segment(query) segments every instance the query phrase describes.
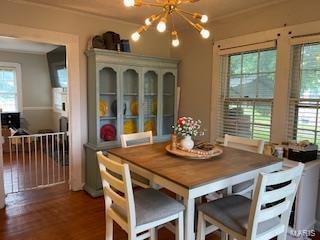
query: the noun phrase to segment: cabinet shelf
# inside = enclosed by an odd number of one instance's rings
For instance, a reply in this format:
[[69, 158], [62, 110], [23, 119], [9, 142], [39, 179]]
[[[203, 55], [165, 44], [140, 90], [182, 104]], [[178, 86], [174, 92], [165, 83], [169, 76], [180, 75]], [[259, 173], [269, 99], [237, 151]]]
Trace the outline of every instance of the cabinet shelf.
[[150, 115], [145, 115], [144, 119], [145, 118], [156, 118], [158, 116], [156, 115], [152, 115], [154, 114]]
[[146, 93], [143, 95], [148, 96], [157, 96], [157, 93]]
[[100, 92], [100, 95], [106, 95], [115, 96], [118, 94], [115, 92]]
[[163, 93], [163, 96], [173, 96], [175, 94], [171, 93]]
[[170, 117], [174, 117], [174, 115], [172, 114], [163, 114], [163, 117], [169, 118]]
[[125, 93], [122, 95], [127, 96], [138, 96], [138, 93]]
[[100, 116], [100, 120], [116, 120], [117, 118], [118, 117], [110, 116]]
[[136, 119], [140, 116], [134, 115], [128, 115], [126, 116], [125, 114], [124, 118], [127, 119]]

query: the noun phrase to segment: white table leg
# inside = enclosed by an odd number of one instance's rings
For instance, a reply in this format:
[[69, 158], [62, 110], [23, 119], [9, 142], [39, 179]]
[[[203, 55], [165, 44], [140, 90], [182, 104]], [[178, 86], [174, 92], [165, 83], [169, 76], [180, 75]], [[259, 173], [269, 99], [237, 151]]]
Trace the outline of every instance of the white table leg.
[[195, 213], [195, 201], [194, 199], [190, 199], [184, 198], [183, 200], [186, 208], [185, 211], [185, 239], [188, 240], [194, 240], [195, 238], [194, 227], [194, 223], [195, 217], [194, 219]]

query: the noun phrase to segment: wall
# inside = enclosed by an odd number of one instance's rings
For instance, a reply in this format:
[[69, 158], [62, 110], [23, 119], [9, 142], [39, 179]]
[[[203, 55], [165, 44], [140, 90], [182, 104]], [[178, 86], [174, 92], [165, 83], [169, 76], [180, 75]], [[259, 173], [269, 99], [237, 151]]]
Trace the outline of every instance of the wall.
[[[22, 82], [22, 116], [24, 120], [22, 126], [28, 129], [31, 133], [35, 133], [40, 129], [52, 129], [52, 101], [51, 86], [46, 55], [23, 53], [19, 53], [0, 51], [0, 61], [5, 62], [12, 62], [21, 64]], [[37, 91], [34, 90], [36, 86]]]
[[[203, 120], [206, 129], [209, 129], [210, 117], [211, 82], [212, 76], [212, 44], [210, 40], [202, 40], [195, 30], [189, 28], [179, 32], [179, 37], [181, 41], [181, 46], [171, 50], [171, 55], [176, 58], [180, 58], [182, 62], [179, 69], [179, 76], [181, 88], [181, 92], [180, 115], [190, 115]], [[320, 19], [318, 11], [320, 8], [320, 1], [316, 0], [308, 0], [308, 4], [302, 0], [290, 0], [275, 5], [271, 5], [267, 7], [228, 17], [214, 20], [208, 26], [211, 32], [211, 38], [215, 41], [223, 39], [276, 28], [284, 26], [284, 24], [291, 25], [313, 21]], [[209, 139], [209, 134], [206, 134], [206, 138]]]

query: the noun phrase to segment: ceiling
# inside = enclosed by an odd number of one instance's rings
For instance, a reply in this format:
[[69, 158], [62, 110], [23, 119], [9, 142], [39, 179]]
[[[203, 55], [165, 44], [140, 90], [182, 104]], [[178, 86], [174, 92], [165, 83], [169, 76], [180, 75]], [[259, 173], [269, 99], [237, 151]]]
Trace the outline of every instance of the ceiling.
[[0, 36], [0, 50], [28, 53], [39, 54], [44, 54], [53, 50], [59, 46], [48, 44], [40, 43], [19, 39], [17, 39], [9, 37], [4, 37]]
[[[67, 9], [75, 10], [101, 16], [138, 24], [142, 24], [147, 16], [159, 12], [158, 8], [154, 7], [126, 8], [123, 4], [123, 0], [74, 0], [70, 1], [62, 0], [19, 0], [22, 2], [26, 2], [47, 5]], [[196, 11], [208, 15], [210, 20], [232, 15], [253, 9], [263, 7], [268, 5], [275, 4], [289, 0], [199, 0], [201, 1], [191, 4], [186, 4], [180, 8], [194, 12]], [[144, 0], [147, 2], [153, 2], [160, 1], [162, 0]], [[178, 21], [176, 25], [186, 24], [182, 21]]]

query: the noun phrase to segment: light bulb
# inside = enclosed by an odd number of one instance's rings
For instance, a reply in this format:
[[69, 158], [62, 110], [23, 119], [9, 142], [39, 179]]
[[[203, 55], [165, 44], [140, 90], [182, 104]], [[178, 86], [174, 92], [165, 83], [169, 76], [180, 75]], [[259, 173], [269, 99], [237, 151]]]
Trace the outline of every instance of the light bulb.
[[202, 15], [200, 21], [203, 23], [207, 23], [208, 21], [208, 16], [206, 15]]
[[210, 37], [210, 32], [208, 30], [204, 29], [203, 28], [200, 32], [201, 36], [205, 39], [206, 39]]
[[145, 24], [148, 26], [150, 26], [152, 23], [150, 19], [151, 18], [147, 18], [146, 20], [145, 18]]
[[123, 2], [126, 7], [133, 7], [135, 4], [135, 0], [124, 0]]
[[160, 19], [162, 20], [158, 23], [157, 28], [158, 32], [162, 32], [161, 33], [166, 31], [166, 23], [165, 19]]
[[134, 32], [131, 36], [132, 40], [136, 42], [137, 41], [140, 39], [140, 34], [138, 32]]
[[172, 41], [172, 45], [173, 47], [177, 47], [181, 44], [180, 43], [179, 39], [173, 39]]

